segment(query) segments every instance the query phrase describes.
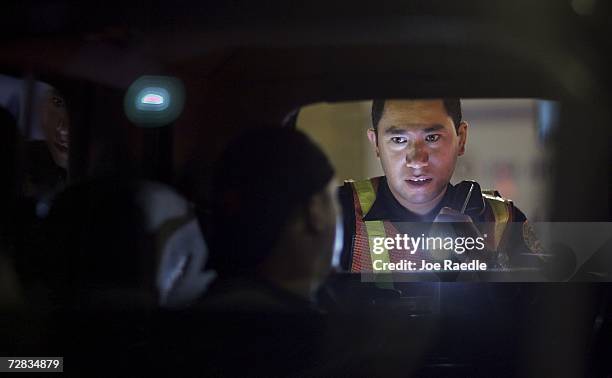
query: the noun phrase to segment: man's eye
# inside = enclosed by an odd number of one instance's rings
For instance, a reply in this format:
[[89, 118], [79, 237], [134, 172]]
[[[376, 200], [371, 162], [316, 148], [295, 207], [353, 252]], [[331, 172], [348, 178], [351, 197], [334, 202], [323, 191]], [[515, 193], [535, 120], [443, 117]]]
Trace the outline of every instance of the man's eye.
[[436, 142], [441, 138], [440, 134], [430, 134], [432, 135], [427, 135], [425, 138], [426, 142], [431, 142], [429, 143]]
[[392, 137], [391, 140], [393, 143], [398, 144], [403, 144], [407, 142], [407, 138], [405, 137]]
[[55, 106], [59, 107], [63, 107], [64, 105], [64, 100], [60, 97], [56, 96], [52, 96], [52, 101]]

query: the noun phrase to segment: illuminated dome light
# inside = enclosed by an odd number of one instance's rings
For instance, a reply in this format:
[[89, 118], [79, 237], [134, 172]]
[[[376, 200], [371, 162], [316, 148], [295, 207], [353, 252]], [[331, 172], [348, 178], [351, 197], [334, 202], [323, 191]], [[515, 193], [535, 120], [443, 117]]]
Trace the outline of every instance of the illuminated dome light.
[[159, 87], [154, 88], [150, 87], [142, 89], [136, 97], [136, 108], [142, 111], [162, 111], [168, 108], [171, 99], [169, 94], [167, 90], [163, 88]]
[[164, 103], [164, 97], [157, 94], [147, 94], [141, 99], [141, 103], [145, 104], [156, 105], [160, 105]]
[[123, 103], [126, 116], [133, 124], [139, 127], [163, 127], [171, 124], [179, 117], [183, 110], [185, 101], [185, 91], [184, 86], [181, 80], [175, 77], [163, 76], [141, 76], [130, 85], [125, 94]]

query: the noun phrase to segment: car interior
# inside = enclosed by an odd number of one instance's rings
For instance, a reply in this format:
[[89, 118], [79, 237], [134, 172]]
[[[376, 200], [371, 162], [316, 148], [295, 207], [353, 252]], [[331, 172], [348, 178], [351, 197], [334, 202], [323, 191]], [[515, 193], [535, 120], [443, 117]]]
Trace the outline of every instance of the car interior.
[[[299, 5], [282, 2], [109, 2], [93, 4], [59, 0], [2, 5], [0, 56], [0, 108], [3, 166], [0, 266], [0, 356], [64, 356], [65, 372], [77, 375], [282, 376], [504, 376], [606, 377], [612, 374], [612, 198], [612, 91], [609, 56], [610, 4], [594, 0], [486, 2], [466, 1], [309, 2]], [[362, 179], [383, 174], [366, 139], [372, 99], [431, 99], [461, 97], [473, 145], [455, 171], [454, 182], [480, 177], [482, 186], [510, 194], [557, 255], [538, 274], [501, 273], [464, 280], [442, 275], [396, 280], [369, 276], [338, 263], [317, 295], [323, 312], [281, 314], [210, 311], [191, 304], [205, 293], [218, 274], [207, 263], [215, 163], [234, 137], [259, 125], [302, 130], [321, 146], [335, 166], [337, 180]]]

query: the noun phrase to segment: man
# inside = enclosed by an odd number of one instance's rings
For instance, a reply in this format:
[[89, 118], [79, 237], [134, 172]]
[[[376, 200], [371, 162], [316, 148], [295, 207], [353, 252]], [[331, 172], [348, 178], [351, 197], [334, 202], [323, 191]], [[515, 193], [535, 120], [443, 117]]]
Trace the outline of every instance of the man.
[[339, 213], [333, 169], [323, 152], [301, 132], [286, 128], [269, 127], [254, 130], [231, 142], [216, 168], [212, 218], [213, 236], [211, 251], [211, 267], [219, 272], [220, 280], [214, 284], [205, 303], [208, 308], [257, 312], [299, 312], [316, 310], [315, 295], [330, 271], [334, 246], [337, 217]]
[[301, 132], [289, 128], [269, 126], [255, 128], [230, 142], [215, 166], [209, 226], [211, 243], [209, 265], [219, 276], [197, 306], [189, 311], [168, 314], [169, 333], [163, 337], [165, 350], [176, 351], [165, 363], [169, 370], [180, 366], [203, 376], [264, 376], [323, 375], [329, 359], [327, 318], [317, 302], [316, 295], [331, 269], [339, 207], [333, 168], [321, 150]]
[[[0, 74], [0, 106], [6, 109], [16, 121], [18, 130], [23, 141], [20, 145], [21, 154], [24, 158], [22, 162], [19, 185], [20, 194], [23, 200], [23, 209], [22, 216], [30, 216], [34, 218], [22, 220], [31, 227], [32, 232], [36, 232], [39, 218], [34, 216], [35, 208], [41, 209], [49, 206], [52, 197], [65, 187], [68, 175], [68, 167], [70, 118], [64, 97], [54, 88], [48, 84], [41, 81], [34, 81], [30, 83], [25, 80]], [[32, 110], [26, 115], [28, 109]]]
[[40, 104], [40, 121], [48, 148], [55, 163], [60, 167], [64, 169], [68, 169], [69, 141], [70, 118], [66, 104], [66, 100], [62, 96], [55, 88], [49, 87], [44, 94]]
[[[538, 246], [524, 214], [508, 200], [501, 197], [496, 191], [482, 192], [476, 182], [464, 182], [457, 186], [450, 184], [458, 157], [465, 153], [469, 124], [462, 119], [460, 99], [433, 99], [429, 100], [374, 100], [372, 107], [372, 127], [367, 132], [368, 138], [381, 162], [385, 176], [357, 182], [347, 181], [341, 189], [340, 194], [343, 206], [350, 211], [345, 212], [345, 241], [342, 261], [344, 268], [354, 272], [370, 272], [377, 269], [372, 262], [377, 260], [395, 262], [405, 259], [414, 261], [423, 260], [430, 261], [441, 260], [434, 253], [423, 248], [414, 251], [398, 248], [387, 248], [381, 253], [373, 253], [374, 237], [394, 237], [399, 234], [424, 237], [431, 234], [430, 226], [410, 228], [407, 222], [432, 222], [436, 221], [467, 222], [482, 222], [478, 228], [471, 228], [473, 236], [484, 237], [486, 250], [481, 259], [489, 262], [489, 267], [508, 268], [514, 265], [523, 265], [523, 251], [539, 252]], [[445, 256], [452, 259], [465, 257], [450, 253]], [[513, 221], [522, 224], [518, 233], [516, 226], [509, 226]]]
[[[32, 85], [32, 112], [30, 116], [29, 135], [23, 136], [33, 141], [44, 141], [51, 157], [56, 166], [66, 170], [68, 166], [70, 118], [65, 100], [58, 90], [46, 83], [36, 80]], [[27, 129], [25, 109], [27, 101], [25, 91], [27, 84], [24, 80], [0, 74], [0, 106], [5, 107], [17, 121], [21, 133], [25, 134]]]

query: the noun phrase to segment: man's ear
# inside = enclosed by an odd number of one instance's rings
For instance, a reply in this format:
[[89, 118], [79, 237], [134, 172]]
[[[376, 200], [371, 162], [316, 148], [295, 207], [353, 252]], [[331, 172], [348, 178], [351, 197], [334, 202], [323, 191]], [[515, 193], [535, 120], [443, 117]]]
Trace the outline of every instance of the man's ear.
[[320, 233], [327, 227], [327, 208], [331, 205], [326, 197], [326, 191], [322, 190], [311, 197], [309, 201], [306, 205], [304, 214], [305, 218], [305, 224], [309, 232]]
[[457, 129], [457, 133], [459, 137], [459, 149], [458, 156], [464, 155], [465, 151], [465, 146], [467, 141], [468, 129], [468, 123], [464, 121], [462, 121]]
[[377, 132], [375, 129], [371, 128], [370, 127], [367, 131], [367, 135], [370, 142], [374, 149], [375, 149], [376, 155], [378, 158], [380, 155], [377, 140]]

